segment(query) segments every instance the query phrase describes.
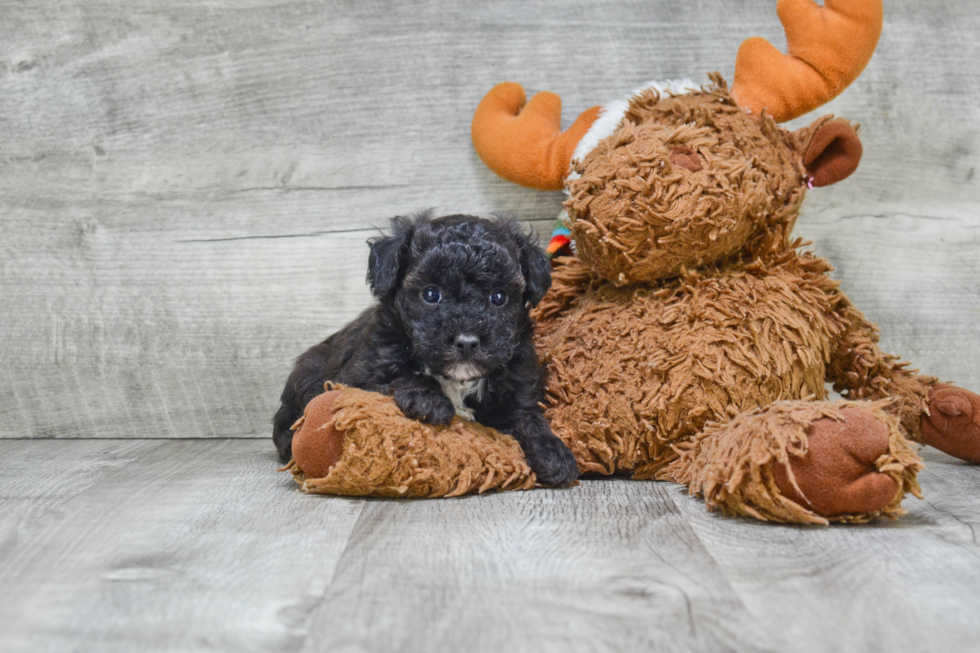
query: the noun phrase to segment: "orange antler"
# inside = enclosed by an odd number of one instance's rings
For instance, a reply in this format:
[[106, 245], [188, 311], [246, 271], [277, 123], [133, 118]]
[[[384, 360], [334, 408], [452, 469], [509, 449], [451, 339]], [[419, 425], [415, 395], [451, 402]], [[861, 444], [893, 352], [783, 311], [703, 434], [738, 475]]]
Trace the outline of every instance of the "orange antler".
[[782, 54], [767, 41], [756, 36], [743, 42], [737, 55], [734, 80], [731, 95], [739, 105], [758, 113], [764, 109], [779, 122], [787, 121], [814, 109], [832, 99], [857, 78], [872, 56], [880, 35], [882, 23], [882, 0], [825, 0], [823, 8], [810, 0], [778, 0], [777, 13], [786, 33], [788, 55]]
[[553, 93], [543, 92], [537, 94], [525, 105], [526, 96], [522, 87], [517, 83], [507, 82], [496, 85], [482, 100], [473, 117], [471, 133], [476, 151], [487, 166], [504, 179], [524, 186], [541, 190], [557, 190], [562, 189], [576, 145], [598, 116], [599, 107], [593, 107], [583, 112], [568, 130], [561, 132], [561, 99]]

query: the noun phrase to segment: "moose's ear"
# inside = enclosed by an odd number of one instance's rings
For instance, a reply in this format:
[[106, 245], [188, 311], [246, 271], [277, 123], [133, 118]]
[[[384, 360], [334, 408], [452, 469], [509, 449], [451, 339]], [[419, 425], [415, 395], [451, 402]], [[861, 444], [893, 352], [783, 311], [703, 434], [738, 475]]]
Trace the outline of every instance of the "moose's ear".
[[409, 248], [417, 221], [403, 215], [392, 219], [390, 224], [392, 232], [391, 236], [375, 238], [369, 241], [370, 250], [367, 277], [373, 295], [382, 300], [394, 291], [403, 274], [408, 257]]
[[820, 119], [809, 128], [813, 132], [803, 155], [803, 161], [808, 177], [808, 183], [813, 186], [826, 186], [845, 179], [857, 169], [863, 152], [863, 148], [856, 130], [845, 120], [826, 117]]

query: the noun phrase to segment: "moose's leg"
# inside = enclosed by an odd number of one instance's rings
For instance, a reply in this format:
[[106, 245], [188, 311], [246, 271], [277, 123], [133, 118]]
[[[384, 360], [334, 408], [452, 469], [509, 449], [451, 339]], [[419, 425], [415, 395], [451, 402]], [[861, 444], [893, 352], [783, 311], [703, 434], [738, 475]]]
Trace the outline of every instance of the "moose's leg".
[[402, 497], [439, 497], [491, 490], [529, 489], [534, 487], [536, 478], [515, 438], [474, 423], [455, 418], [448, 426], [437, 426], [406, 418], [390, 396], [328, 383], [327, 391], [308, 402], [302, 419], [297, 422], [292, 449], [293, 459], [286, 467], [304, 492], [358, 496]]
[[928, 413], [921, 416], [921, 441], [949, 454], [972, 463], [980, 463], [980, 397], [975, 393], [950, 385], [941, 384], [934, 387], [929, 396]]
[[695, 439], [680, 449], [680, 458], [666, 469], [665, 478], [687, 484], [691, 493], [703, 496], [709, 509], [720, 508], [723, 512], [751, 516], [764, 520], [794, 523], [863, 522], [879, 516], [896, 517], [905, 513], [899, 505], [907, 492], [920, 497], [916, 476], [922, 465], [895, 418], [885, 410], [887, 402], [836, 402], [786, 401], [740, 415], [726, 423], [710, 423]]

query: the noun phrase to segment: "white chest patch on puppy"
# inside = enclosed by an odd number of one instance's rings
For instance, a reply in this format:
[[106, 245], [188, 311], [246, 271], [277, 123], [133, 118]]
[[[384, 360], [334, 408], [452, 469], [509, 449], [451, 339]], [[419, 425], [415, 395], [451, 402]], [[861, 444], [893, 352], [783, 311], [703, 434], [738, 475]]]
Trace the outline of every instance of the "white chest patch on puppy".
[[473, 409], [466, 406], [464, 402], [466, 398], [474, 396], [479, 402], [482, 398], [485, 386], [485, 379], [481, 378], [462, 381], [452, 379], [439, 375], [433, 376], [439, 383], [443, 393], [453, 404], [457, 415], [465, 420], [474, 421]]

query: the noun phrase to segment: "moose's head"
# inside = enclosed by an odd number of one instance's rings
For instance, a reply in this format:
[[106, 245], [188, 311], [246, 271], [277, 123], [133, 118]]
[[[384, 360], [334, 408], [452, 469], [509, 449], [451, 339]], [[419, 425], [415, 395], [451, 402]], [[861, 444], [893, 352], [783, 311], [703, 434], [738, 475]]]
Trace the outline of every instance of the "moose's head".
[[832, 99], [858, 76], [872, 56], [882, 26], [881, 0], [827, 0], [822, 8], [810, 0], [778, 0], [777, 11], [786, 31], [789, 54], [784, 56], [763, 39], [749, 38], [739, 49], [731, 93], [719, 75], [711, 75], [712, 84], [695, 90], [692, 83], [651, 84], [634, 92], [628, 100], [586, 110], [567, 131], [561, 132], [561, 99], [550, 93], [539, 93], [526, 103], [521, 85], [503, 82], [488, 93], [473, 116], [472, 135], [477, 152], [492, 170], [507, 180], [542, 190], [566, 188], [570, 196], [566, 202], [567, 222], [581, 259], [598, 275], [619, 286], [677, 276], [683, 270], [719, 263], [731, 257], [752, 258], [786, 246], [806, 188], [833, 184], [855, 171], [863, 151], [856, 131], [847, 121], [826, 116], [792, 133], [776, 125], [801, 115]]

